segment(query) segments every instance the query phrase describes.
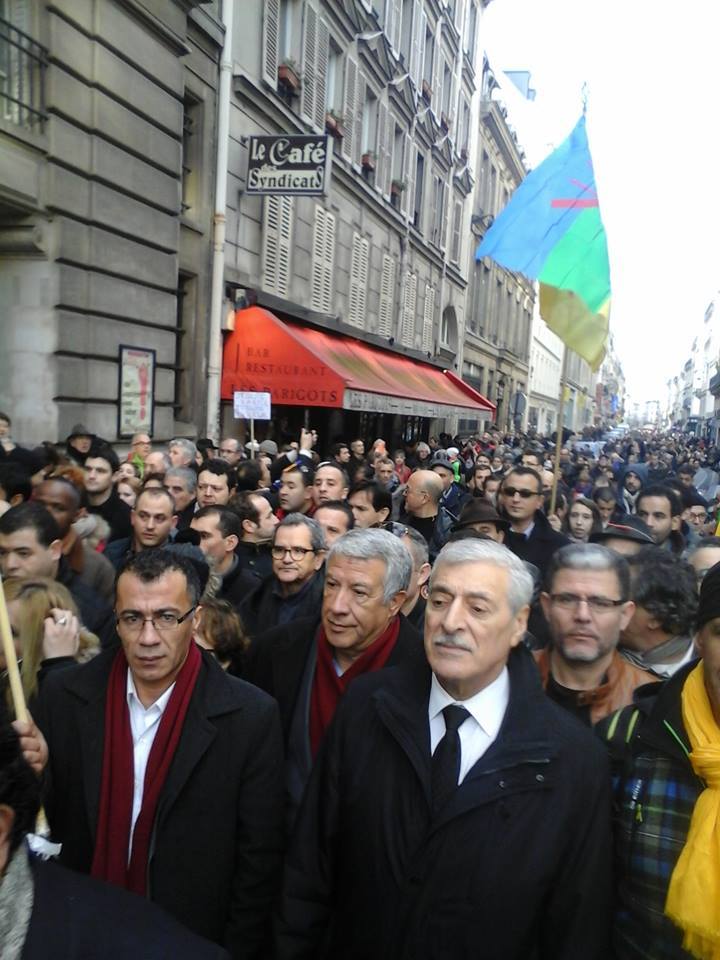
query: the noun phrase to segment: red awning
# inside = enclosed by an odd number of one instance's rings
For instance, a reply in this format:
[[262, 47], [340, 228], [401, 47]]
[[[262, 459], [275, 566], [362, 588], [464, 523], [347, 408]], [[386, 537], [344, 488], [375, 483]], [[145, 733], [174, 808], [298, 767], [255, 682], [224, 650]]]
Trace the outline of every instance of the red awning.
[[347, 336], [286, 324], [264, 308], [250, 307], [236, 312], [235, 328], [226, 341], [224, 348], [221, 399], [232, 401], [234, 391], [271, 392], [272, 404], [325, 407], [435, 418], [495, 411], [493, 404], [454, 374], [380, 349]]

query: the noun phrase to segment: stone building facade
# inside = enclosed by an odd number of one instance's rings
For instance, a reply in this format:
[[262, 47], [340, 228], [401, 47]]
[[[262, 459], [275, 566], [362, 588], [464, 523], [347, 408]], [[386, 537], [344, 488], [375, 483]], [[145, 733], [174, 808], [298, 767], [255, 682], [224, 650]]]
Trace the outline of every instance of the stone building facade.
[[195, 433], [204, 423], [205, 376], [215, 142], [217, 65], [222, 36], [217, 4], [187, 0], [1, 0], [0, 7], [0, 305], [3, 347], [0, 353], [0, 407], [12, 414], [14, 434], [25, 442], [62, 439], [78, 420], [109, 440], [118, 439], [120, 345], [155, 351], [154, 437], [164, 440], [179, 432]]
[[[461, 373], [466, 313], [466, 292], [473, 245], [470, 229], [479, 92], [476, 53], [483, 0], [245, 0], [236, 6], [233, 28], [234, 88], [231, 109], [227, 210], [226, 277], [229, 298], [238, 304], [257, 303], [293, 324], [347, 335], [418, 361]], [[331, 185], [326, 197], [256, 197], [244, 193], [250, 134], [330, 134], [333, 147]], [[416, 435], [420, 424], [380, 417], [367, 418], [362, 429], [377, 435]], [[325, 427], [326, 437], [338, 430], [342, 412], [336, 411]], [[236, 430], [229, 402], [223, 408], [225, 430]]]
[[[536, 289], [531, 281], [500, 266], [489, 258], [477, 263], [472, 257], [463, 365], [463, 376], [475, 387], [497, 405], [496, 423], [503, 430], [526, 426], [531, 332]], [[486, 61], [483, 67], [479, 124], [479, 141], [475, 160], [476, 180], [471, 227], [476, 247], [495, 218], [506, 205], [512, 193], [526, 175], [524, 156], [507, 119], [507, 111], [501, 102], [494, 98], [495, 81]], [[476, 429], [484, 427], [487, 422], [479, 422]]]

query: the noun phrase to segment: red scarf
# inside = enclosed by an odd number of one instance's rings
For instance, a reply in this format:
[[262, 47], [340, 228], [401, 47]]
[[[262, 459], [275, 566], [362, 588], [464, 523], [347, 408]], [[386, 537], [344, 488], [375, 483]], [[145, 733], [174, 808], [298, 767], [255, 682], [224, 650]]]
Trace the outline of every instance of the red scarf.
[[340, 676], [336, 672], [333, 655], [334, 649], [328, 641], [323, 626], [319, 628], [317, 643], [317, 661], [311, 697], [310, 712], [310, 738], [312, 754], [315, 757], [326, 730], [332, 719], [338, 703], [351, 681], [362, 674], [379, 670], [385, 666], [398, 638], [400, 621], [397, 615], [381, 635], [353, 662], [352, 666]]
[[145, 894], [149, 846], [157, 805], [180, 738], [187, 710], [201, 664], [201, 655], [195, 643], [191, 642], [188, 655], [176, 679], [174, 688], [161, 718], [147, 763], [141, 808], [133, 834], [131, 856], [128, 864], [128, 853], [133, 801], [134, 754], [127, 699], [127, 663], [123, 650], [118, 651], [111, 669], [106, 696], [103, 764], [98, 822], [91, 873], [93, 877], [110, 882], [141, 895]]

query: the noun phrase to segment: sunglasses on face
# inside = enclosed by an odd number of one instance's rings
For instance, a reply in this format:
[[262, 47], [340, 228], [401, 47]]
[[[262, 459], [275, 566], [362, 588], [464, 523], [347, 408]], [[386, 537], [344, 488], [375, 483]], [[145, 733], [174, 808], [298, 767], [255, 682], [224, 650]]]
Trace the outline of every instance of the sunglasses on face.
[[524, 489], [519, 489], [511, 486], [507, 486], [502, 489], [502, 494], [511, 498], [517, 494], [524, 499], [528, 499], [541, 495], [536, 491]]

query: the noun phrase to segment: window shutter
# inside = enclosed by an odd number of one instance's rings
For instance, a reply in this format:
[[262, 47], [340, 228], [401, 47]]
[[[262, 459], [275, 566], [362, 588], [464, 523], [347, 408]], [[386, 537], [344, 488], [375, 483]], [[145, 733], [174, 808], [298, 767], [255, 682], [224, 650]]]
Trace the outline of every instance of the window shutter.
[[422, 350], [426, 353], [432, 353], [433, 345], [434, 312], [435, 302], [435, 288], [429, 284], [425, 285], [425, 297], [423, 317], [422, 342]]
[[342, 141], [342, 155], [352, 163], [354, 154], [354, 145], [357, 75], [357, 62], [352, 58], [347, 56], [346, 63], [343, 108], [345, 134]]
[[420, 18], [420, 8], [418, 0], [413, 0], [412, 13], [412, 18], [410, 30], [409, 58], [406, 67], [412, 81], [417, 87], [417, 75], [419, 51], [418, 46], [418, 36], [417, 31]]
[[290, 283], [290, 263], [292, 243], [292, 226], [294, 206], [294, 199], [290, 197], [281, 197], [280, 216], [278, 230], [279, 239], [278, 250], [277, 292], [280, 296], [288, 297]]
[[463, 206], [461, 201], [458, 200], [454, 202], [452, 229], [452, 238], [450, 248], [450, 261], [458, 265], [460, 259], [461, 245], [461, 234]]
[[277, 77], [279, 57], [279, 32], [280, 10], [280, 0], [266, 0], [263, 19], [262, 78], [273, 88], [277, 88]]
[[312, 246], [311, 284], [310, 297], [311, 306], [314, 310], [321, 311], [324, 272], [323, 261], [325, 253], [324, 218], [325, 212], [321, 206], [316, 204]]
[[402, 0], [388, 0], [393, 9], [392, 18], [392, 30], [389, 34], [389, 38], [394, 51], [399, 52], [400, 48], [401, 29], [402, 17]]
[[388, 127], [387, 123], [388, 111], [387, 106], [382, 102], [378, 102], [377, 127], [377, 136], [375, 182], [375, 186], [383, 196], [389, 192], [386, 187], [386, 183], [388, 168]]
[[332, 308], [332, 298], [334, 263], [334, 255], [336, 228], [336, 219], [333, 213], [325, 211], [325, 236], [324, 251], [322, 263], [323, 275], [323, 291], [321, 305], [322, 312], [330, 313]]
[[385, 122], [386, 132], [385, 136], [386, 140], [386, 165], [383, 192], [389, 198], [391, 187], [393, 168], [394, 134], [395, 120], [389, 108], [386, 112]]
[[279, 226], [281, 197], [275, 196], [269, 196], [265, 198], [262, 255], [262, 262], [263, 284], [266, 290], [275, 292], [277, 288], [277, 280], [279, 245]]
[[350, 285], [348, 308], [348, 321], [357, 326], [363, 326], [365, 321], [369, 252], [369, 241], [356, 233], [353, 236], [353, 242], [351, 256]]
[[405, 189], [401, 195], [401, 209], [406, 218], [410, 219], [414, 204], [414, 198], [411, 199], [410, 194], [411, 164], [413, 156], [413, 142], [412, 138], [409, 134], [405, 134], [404, 138], [403, 159], [402, 178], [405, 184]]
[[326, 89], [329, 55], [329, 30], [326, 23], [322, 19], [318, 19], [317, 36], [315, 93], [315, 105], [314, 120], [316, 128], [324, 132], [325, 126], [326, 104]]
[[442, 215], [440, 228], [439, 245], [440, 249], [445, 250], [447, 243], [447, 239], [449, 212], [449, 187], [447, 183], [442, 183]]
[[422, 3], [419, 3], [419, 16], [417, 19], [417, 28], [415, 32], [418, 52], [417, 69], [415, 78], [415, 84], [418, 91], [421, 89], [424, 72], [425, 40], [427, 25], [427, 16], [423, 8]]
[[434, 46], [433, 63], [433, 76], [431, 106], [435, 116], [439, 118], [442, 108], [442, 101], [443, 71], [444, 59], [441, 53], [440, 45], [436, 38]]
[[407, 214], [407, 218], [411, 223], [414, 221], [415, 209], [415, 196], [416, 184], [415, 180], [417, 165], [418, 148], [411, 138], [410, 145], [410, 157], [408, 169], [405, 194], [407, 195], [406, 206]]
[[366, 149], [371, 149], [375, 145], [365, 144], [362, 142], [363, 136], [363, 116], [365, 103], [366, 87], [365, 79], [359, 70], [357, 70], [355, 111], [354, 116], [353, 151], [353, 162], [358, 166], [360, 166], [363, 153]]
[[315, 108], [316, 76], [317, 18], [316, 10], [307, 2], [304, 9], [302, 77], [300, 109], [301, 115], [309, 124], [314, 123]]
[[378, 321], [378, 335], [388, 337], [392, 335], [394, 310], [395, 276], [395, 259], [384, 254], [381, 278]]
[[403, 304], [402, 332], [401, 337], [402, 343], [407, 346], [412, 347], [414, 343], [415, 323], [417, 292], [417, 275], [409, 272], [406, 276]]
[[264, 286], [269, 292], [273, 292], [280, 296], [288, 296], [290, 276], [290, 255], [292, 240], [293, 198], [272, 196], [265, 199], [262, 257], [262, 266]]

